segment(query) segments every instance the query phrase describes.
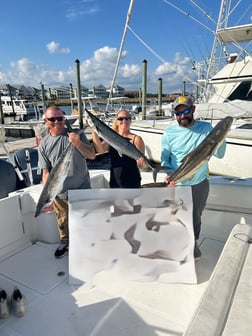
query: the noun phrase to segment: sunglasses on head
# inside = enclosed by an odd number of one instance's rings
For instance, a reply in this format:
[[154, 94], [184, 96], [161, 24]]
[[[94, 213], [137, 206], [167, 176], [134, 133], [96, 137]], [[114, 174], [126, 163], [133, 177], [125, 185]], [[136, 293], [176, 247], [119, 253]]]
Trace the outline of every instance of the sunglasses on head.
[[117, 120], [120, 121], [126, 120], [127, 121], [131, 120], [131, 117], [117, 117]]
[[190, 113], [191, 112], [191, 108], [187, 108], [189, 109], [184, 109], [186, 110], [178, 112], [176, 111], [173, 113], [177, 116], [181, 116], [182, 114], [186, 115]]
[[60, 117], [55, 117], [47, 118], [45, 119], [51, 122], [55, 122], [56, 120], [59, 121], [63, 121], [64, 119], [64, 117], [62, 116], [58, 116]]

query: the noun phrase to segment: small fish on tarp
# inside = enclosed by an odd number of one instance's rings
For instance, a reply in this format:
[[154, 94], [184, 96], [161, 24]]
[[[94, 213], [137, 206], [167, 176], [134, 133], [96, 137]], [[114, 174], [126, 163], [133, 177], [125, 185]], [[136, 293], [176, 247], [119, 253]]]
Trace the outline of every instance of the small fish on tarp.
[[35, 213], [35, 217], [37, 217], [45, 207], [49, 206], [62, 189], [63, 184], [68, 174], [68, 173], [72, 159], [73, 151], [73, 147], [70, 142], [58, 160], [56, 164], [52, 169], [44, 186], [41, 193], [37, 204]]

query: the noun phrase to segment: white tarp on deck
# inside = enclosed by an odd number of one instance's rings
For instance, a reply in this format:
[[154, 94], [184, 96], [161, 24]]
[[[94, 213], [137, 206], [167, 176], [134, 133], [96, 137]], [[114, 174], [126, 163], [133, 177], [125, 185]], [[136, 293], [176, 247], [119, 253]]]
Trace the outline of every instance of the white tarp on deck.
[[70, 237], [69, 260], [69, 281], [72, 285], [87, 282], [97, 285], [109, 281], [150, 281], [196, 283], [196, 275], [193, 254], [194, 240], [192, 220], [192, 200], [190, 187], [177, 187], [172, 189], [167, 188], [119, 189], [101, 189], [69, 191], [69, 230]]

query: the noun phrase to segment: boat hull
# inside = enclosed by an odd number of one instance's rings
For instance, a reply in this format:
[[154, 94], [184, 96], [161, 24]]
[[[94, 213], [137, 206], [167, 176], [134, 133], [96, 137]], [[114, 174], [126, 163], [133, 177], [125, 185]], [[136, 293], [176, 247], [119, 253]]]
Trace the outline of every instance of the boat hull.
[[[251, 130], [241, 129], [233, 129], [228, 135], [226, 139], [227, 146], [224, 158], [220, 159], [212, 156], [209, 162], [210, 173], [216, 175], [237, 176], [235, 177], [246, 178], [252, 176], [252, 161], [247, 159], [252, 156], [252, 134]], [[142, 137], [146, 147], [146, 156], [156, 162], [160, 162], [161, 150], [161, 139], [165, 129], [170, 125], [167, 123], [160, 123], [154, 126], [150, 123], [145, 122], [142, 124], [133, 123], [131, 127], [132, 132]]]

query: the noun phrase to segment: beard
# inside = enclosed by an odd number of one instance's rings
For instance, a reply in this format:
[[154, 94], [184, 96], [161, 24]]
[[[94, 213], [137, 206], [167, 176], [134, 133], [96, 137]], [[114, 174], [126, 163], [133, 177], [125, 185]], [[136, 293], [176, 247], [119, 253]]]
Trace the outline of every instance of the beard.
[[191, 116], [187, 116], [182, 119], [181, 118], [177, 120], [180, 126], [185, 127], [190, 126], [193, 122], [194, 118], [193, 120], [193, 116], [189, 117]]

